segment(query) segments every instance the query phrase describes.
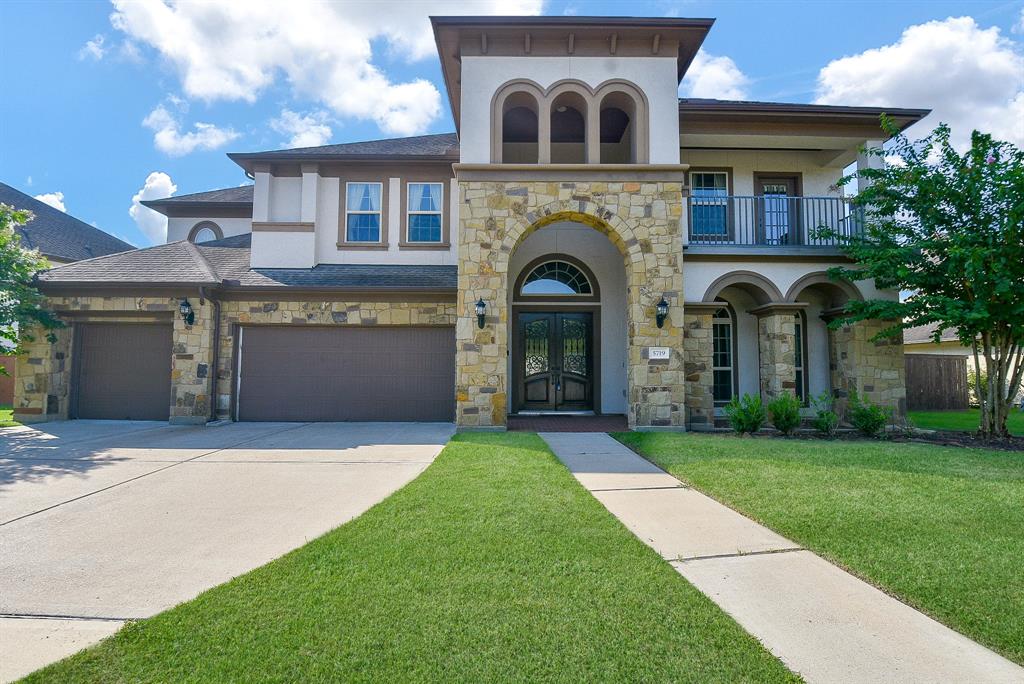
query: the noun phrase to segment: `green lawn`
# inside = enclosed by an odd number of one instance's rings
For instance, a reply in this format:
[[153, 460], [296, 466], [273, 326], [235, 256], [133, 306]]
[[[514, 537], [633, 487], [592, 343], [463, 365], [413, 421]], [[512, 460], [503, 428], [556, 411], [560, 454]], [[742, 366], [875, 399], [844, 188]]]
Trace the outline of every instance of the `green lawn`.
[[[908, 416], [915, 427], [926, 429], [962, 431], [977, 431], [979, 424], [979, 409], [969, 409], [965, 410], [929, 411], [908, 411]], [[1011, 434], [1024, 437], [1024, 411], [1014, 408], [1008, 419], [1008, 428]]]
[[794, 681], [795, 677], [751, 637], [620, 524], [574, 480], [535, 434], [512, 433], [505, 435], [458, 435], [422, 476], [362, 516], [286, 556], [155, 617], [130, 626], [100, 644], [29, 677], [35, 682], [292, 681]]
[[21, 425], [13, 419], [13, 407], [8, 405], [0, 405], [0, 428]]
[[883, 442], [744, 438], [721, 435], [625, 433], [616, 437], [684, 481], [864, 578], [1019, 663], [1024, 661], [1024, 454], [1018, 453]]

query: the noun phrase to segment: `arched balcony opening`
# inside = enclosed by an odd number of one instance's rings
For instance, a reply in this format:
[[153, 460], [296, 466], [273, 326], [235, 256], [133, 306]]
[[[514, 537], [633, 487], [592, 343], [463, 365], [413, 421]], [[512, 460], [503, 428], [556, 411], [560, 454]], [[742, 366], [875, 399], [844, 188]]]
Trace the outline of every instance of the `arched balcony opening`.
[[550, 135], [551, 163], [585, 164], [587, 160], [586, 134], [587, 124], [586, 115], [588, 102], [577, 92], [563, 92], [552, 100], [550, 112]]
[[522, 163], [537, 164], [539, 159], [539, 106], [535, 97], [530, 93], [521, 91], [510, 94], [505, 100], [502, 109], [501, 156], [502, 163]]
[[623, 164], [637, 163], [637, 108], [635, 100], [629, 95], [620, 91], [608, 93], [600, 102], [600, 162], [604, 164], [612, 163]]

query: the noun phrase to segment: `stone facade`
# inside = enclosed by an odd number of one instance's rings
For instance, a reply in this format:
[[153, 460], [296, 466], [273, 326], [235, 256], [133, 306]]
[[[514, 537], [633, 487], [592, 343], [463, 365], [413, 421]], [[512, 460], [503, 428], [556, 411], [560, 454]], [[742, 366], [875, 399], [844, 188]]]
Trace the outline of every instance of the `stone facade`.
[[795, 355], [796, 340], [794, 310], [780, 309], [774, 309], [761, 313], [758, 317], [758, 341], [760, 372], [760, 388], [762, 400], [766, 403], [784, 392], [795, 394], [796, 386]]
[[686, 425], [690, 430], [712, 429], [714, 425], [713, 369], [713, 342], [712, 337], [714, 308], [698, 306], [686, 306], [684, 317], [684, 358]]
[[855, 392], [874, 403], [890, 407], [901, 417], [906, 414], [905, 362], [901, 337], [872, 341], [873, 336], [892, 324], [884, 321], [871, 320], [829, 331], [831, 384], [839, 412], [843, 410], [851, 393]]
[[[510, 255], [531, 232], [560, 221], [579, 222], [605, 234], [623, 256], [627, 276], [628, 420], [630, 427], [681, 427], [685, 424], [682, 343], [682, 183], [678, 180], [639, 182], [512, 180], [473, 180], [460, 177], [459, 275], [458, 290], [456, 421], [463, 428], [503, 428], [508, 410], [507, 356], [508, 352], [508, 270]], [[663, 295], [671, 307], [663, 328], [656, 327], [654, 307]], [[485, 328], [478, 328], [473, 304], [481, 298], [489, 307]], [[647, 349], [652, 346], [667, 347], [672, 351], [668, 361], [647, 359]]]

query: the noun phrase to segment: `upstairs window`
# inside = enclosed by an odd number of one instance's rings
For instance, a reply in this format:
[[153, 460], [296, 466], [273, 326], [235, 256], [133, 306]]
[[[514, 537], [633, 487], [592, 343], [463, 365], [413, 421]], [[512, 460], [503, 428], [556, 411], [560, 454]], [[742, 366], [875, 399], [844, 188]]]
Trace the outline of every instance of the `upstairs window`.
[[409, 183], [407, 187], [407, 242], [428, 243], [432, 242], [439, 243], [442, 239], [442, 225], [443, 183]]
[[381, 211], [382, 183], [350, 182], [346, 184], [346, 242], [356, 242], [377, 243], [381, 242]]
[[194, 243], [203, 243], [218, 240], [223, 238], [223, 233], [220, 227], [215, 223], [211, 221], [201, 221], [192, 228], [188, 236], [188, 240]]
[[702, 240], [727, 240], [729, 232], [728, 225], [728, 173], [703, 171], [701, 172], [692, 172], [690, 176], [691, 182], [692, 234], [695, 238]]

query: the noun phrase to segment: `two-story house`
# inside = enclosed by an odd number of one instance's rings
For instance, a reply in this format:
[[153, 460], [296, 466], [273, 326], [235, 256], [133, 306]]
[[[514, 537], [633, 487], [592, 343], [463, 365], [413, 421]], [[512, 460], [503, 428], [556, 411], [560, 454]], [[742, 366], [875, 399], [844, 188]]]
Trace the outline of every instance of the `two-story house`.
[[169, 217], [168, 244], [62, 267], [39, 277], [54, 306], [70, 323], [54, 345], [39, 343], [21, 367], [34, 378], [19, 389], [16, 412], [23, 420], [73, 417], [264, 420], [445, 420], [466, 428], [503, 428], [510, 414], [537, 412], [624, 414], [633, 429], [706, 429], [729, 398], [741, 393], [845, 396], [851, 389], [901, 411], [905, 395], [902, 347], [870, 341], [880, 322], [829, 331], [826, 323], [851, 299], [898, 296], [866, 282], [832, 282], [824, 272], [845, 259], [836, 244], [814, 237], [817, 226], [857, 232], [860, 223], [836, 184], [846, 166], [876, 162], [859, 151], [885, 141], [878, 119], [884, 111], [906, 128], [928, 111], [677, 98], [678, 86], [714, 21], [702, 19], [604, 18], [435, 17], [432, 24], [457, 133], [228, 155], [255, 183], [147, 203]]

